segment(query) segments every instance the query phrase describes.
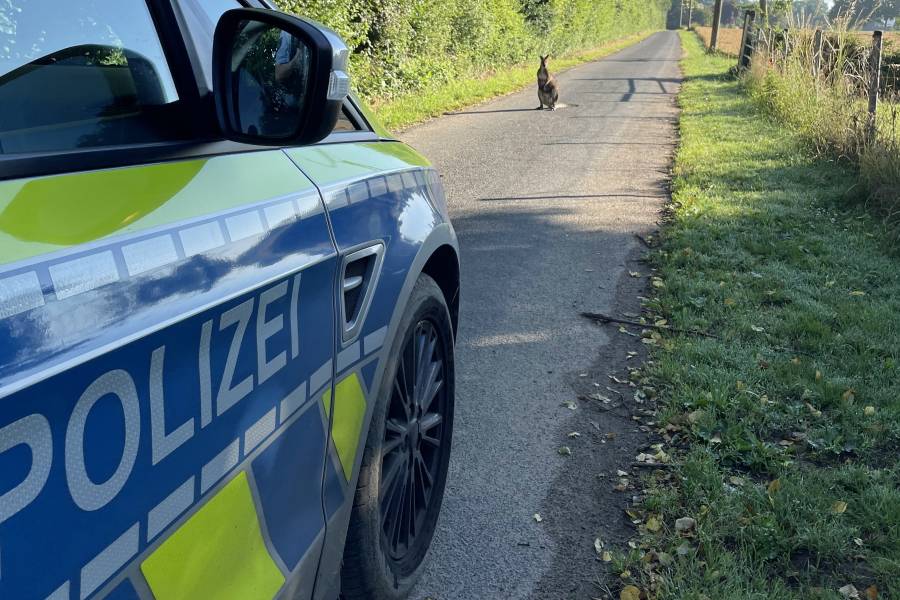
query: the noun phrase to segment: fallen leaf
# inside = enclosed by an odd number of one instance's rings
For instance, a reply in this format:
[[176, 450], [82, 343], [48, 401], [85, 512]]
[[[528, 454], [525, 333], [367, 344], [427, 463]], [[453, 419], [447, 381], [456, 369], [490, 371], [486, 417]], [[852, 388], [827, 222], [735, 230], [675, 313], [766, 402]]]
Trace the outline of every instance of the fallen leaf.
[[852, 388], [848, 388], [842, 395], [842, 400], [846, 401], [847, 402], [852, 402], [855, 398], [855, 390]]
[[611, 562], [612, 560], [612, 554], [608, 551], [603, 551], [601, 555], [601, 560], [604, 562]]
[[866, 406], [864, 409], [864, 414], [867, 416], [872, 416], [875, 414], [875, 410], [874, 406]]
[[571, 449], [567, 446], [563, 446], [558, 449], [558, 452], [560, 455], [567, 456], [571, 455], [572, 453]]
[[721, 444], [722, 440], [720, 434], [716, 433], [710, 439], [710, 443], [713, 444]]
[[696, 526], [696, 522], [694, 518], [688, 517], [683, 517], [676, 520], [675, 525], [675, 531], [685, 533], [692, 531]]
[[843, 501], [836, 501], [832, 504], [831, 511], [834, 514], [840, 514], [844, 513], [847, 509], [847, 503]]
[[762, 327], [754, 325], [751, 325], [751, 330], [758, 333], [761, 333], [765, 331], [766, 330]]
[[533, 519], [537, 522], [539, 523], [543, 521], [543, 517], [538, 513], [536, 513], [533, 515]]
[[601, 539], [602, 538], [596, 537], [593, 543], [595, 551], [598, 555], [602, 554], [603, 548], [603, 543]]
[[665, 287], [665, 283], [659, 278], [654, 277], [651, 281], [653, 287], [658, 288], [663, 288]]
[[862, 539], [860, 538], [854, 538], [853, 541], [857, 546], [862, 547], [864, 543]]
[[768, 484], [767, 488], [767, 492], [770, 497], [777, 492], [780, 488], [781, 482], [780, 484], [780, 479], [775, 479]]
[[859, 593], [857, 589], [851, 584], [849, 584], [839, 588], [838, 592], [845, 598], [850, 599], [859, 599]]
[[665, 319], [660, 319], [656, 321], [655, 321], [654, 325], [658, 327], [663, 327], [667, 325], [667, 320]]
[[858, 290], [850, 291], [850, 295], [853, 296], [859, 297], [860, 296], [865, 296], [866, 292]]
[[642, 276], [640, 272], [634, 271], [629, 271], [629, 275], [634, 278], [639, 278]]
[[694, 424], [701, 420], [705, 415], [705, 411], [701, 410], [695, 410], [687, 415], [687, 420], [688, 418], [689, 423]]
[[629, 473], [623, 470], [620, 469], [616, 471], [617, 476], [621, 477], [625, 477], [629, 475]]
[[572, 400], [567, 400], [560, 404], [562, 405], [559, 406], [564, 406], [570, 410], [574, 410], [573, 411], [577, 409], [577, 404]]
[[624, 587], [621, 591], [619, 596], [620, 600], [640, 600], [640, 589], [633, 585], [629, 585]]
[[733, 298], [725, 298], [724, 303], [725, 306], [730, 306], [728, 307], [734, 306], [736, 302]]
[[645, 525], [647, 530], [654, 533], [659, 531], [661, 527], [660, 520], [656, 517], [650, 517], [647, 521]]
[[729, 481], [732, 485], [737, 486], [741, 486], [744, 484], [744, 480], [740, 477], [735, 476], [731, 476], [730, 478], [729, 476]]
[[820, 370], [816, 370], [815, 375], [815, 380], [817, 381], [821, 381], [822, 377], [822, 373]]
[[581, 436], [581, 433], [577, 432], [578, 431], [573, 431], [568, 434], [567, 437], [574, 439], [575, 439]]
[[866, 600], [877, 600], [878, 596], [878, 589], [876, 585], [872, 585], [865, 589]]
[[808, 409], [813, 416], [816, 417], [821, 417], [822, 413], [811, 404], [808, 402], [804, 403]]

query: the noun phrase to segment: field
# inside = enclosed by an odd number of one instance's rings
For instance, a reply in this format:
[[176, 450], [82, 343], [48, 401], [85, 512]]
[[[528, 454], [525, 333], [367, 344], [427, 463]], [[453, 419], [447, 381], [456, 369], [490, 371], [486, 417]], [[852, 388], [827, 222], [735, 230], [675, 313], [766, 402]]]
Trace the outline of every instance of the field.
[[[738, 56], [742, 34], [742, 29], [738, 28], [721, 28], [719, 35], [719, 50], [726, 54]], [[695, 27], [695, 31], [700, 36], [707, 48], [710, 46], [712, 27]], [[894, 32], [887, 32], [884, 39], [889, 47], [900, 48], [900, 33]], [[870, 39], [872, 34], [869, 32], [859, 32], [854, 35], [864, 38]]]
[[[719, 34], [719, 40], [718, 49], [722, 52], [730, 55], [737, 56], [739, 52], [742, 34], [742, 30], [738, 28], [721, 28]], [[696, 31], [703, 41], [706, 47], [709, 48], [711, 39], [712, 27], [695, 27]]]

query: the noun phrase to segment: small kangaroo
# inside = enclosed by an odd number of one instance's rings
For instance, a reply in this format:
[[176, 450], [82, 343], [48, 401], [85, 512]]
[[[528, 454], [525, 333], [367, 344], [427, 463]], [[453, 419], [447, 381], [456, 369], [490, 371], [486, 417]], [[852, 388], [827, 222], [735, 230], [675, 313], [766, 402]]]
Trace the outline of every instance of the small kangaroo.
[[547, 61], [551, 55], [540, 56], [541, 64], [537, 72], [538, 97], [540, 104], [536, 109], [541, 110], [546, 106], [551, 110], [555, 110], [557, 101], [559, 96], [559, 86], [555, 79], [549, 72], [547, 68]]

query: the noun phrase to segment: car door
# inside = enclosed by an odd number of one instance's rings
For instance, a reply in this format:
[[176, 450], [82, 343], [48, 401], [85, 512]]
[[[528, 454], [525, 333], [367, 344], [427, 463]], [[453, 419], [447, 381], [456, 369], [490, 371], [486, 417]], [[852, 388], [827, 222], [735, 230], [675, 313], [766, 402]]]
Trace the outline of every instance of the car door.
[[324, 405], [314, 400], [331, 388], [333, 366], [336, 253], [320, 196], [312, 183], [283, 152], [219, 143], [194, 144], [202, 101], [191, 103], [185, 66], [189, 44], [172, 37], [179, 24], [166, 1], [95, 0], [83, 3], [32, 2], [13, 14], [16, 50], [0, 57], [0, 302], [0, 598], [236, 598], [307, 597], [311, 593], [325, 533], [321, 487], [328, 435]]
[[439, 175], [421, 155], [400, 142], [377, 138], [364, 140], [333, 135], [329, 143], [286, 150], [288, 154], [321, 190], [333, 229], [339, 256], [334, 409], [330, 415], [336, 457], [327, 463], [325, 478], [325, 506], [328, 529], [316, 598], [328, 596], [322, 588], [337, 577], [365, 440], [385, 364], [385, 353], [392, 341], [395, 325], [419, 273], [426, 269], [425, 260], [434, 260], [448, 276], [435, 278], [447, 283], [446, 296], [455, 319], [457, 307], [455, 279], [448, 274], [457, 263], [452, 250], [456, 238], [449, 223]]

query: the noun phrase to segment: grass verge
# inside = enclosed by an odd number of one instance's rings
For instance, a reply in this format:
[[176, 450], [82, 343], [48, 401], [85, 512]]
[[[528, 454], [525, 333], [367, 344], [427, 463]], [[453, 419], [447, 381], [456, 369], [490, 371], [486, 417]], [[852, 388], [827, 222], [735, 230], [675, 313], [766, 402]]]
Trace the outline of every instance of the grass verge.
[[671, 220], [655, 255], [657, 296], [646, 304], [649, 316], [677, 327], [713, 333], [717, 338], [665, 334], [649, 338], [655, 350], [640, 379], [648, 395], [657, 395], [661, 459], [671, 462], [647, 477], [645, 500], [630, 513], [640, 532], [634, 549], [617, 564], [625, 583], [641, 589], [647, 597], [705, 599], [900, 598], [900, 319], [900, 270], [885, 227], [861, 208], [845, 202], [858, 177], [851, 169], [812, 155], [801, 134], [764, 115], [745, 94], [741, 83], [724, 75], [734, 60], [706, 54], [694, 33], [684, 33], [681, 145], [677, 153]]
[[[490, 99], [517, 91], [534, 82], [538, 64], [536, 56], [536, 62], [511, 67], [502, 71], [487, 73], [480, 77], [462, 78], [437, 87], [418, 91], [384, 103], [373, 103], [373, 109], [384, 126], [391, 130], [402, 129], [448, 112], [483, 102]], [[654, 32], [650, 31], [637, 34], [603, 44], [596, 48], [559, 57], [551, 57], [549, 68], [555, 74], [584, 63], [601, 59], [647, 38]]]

